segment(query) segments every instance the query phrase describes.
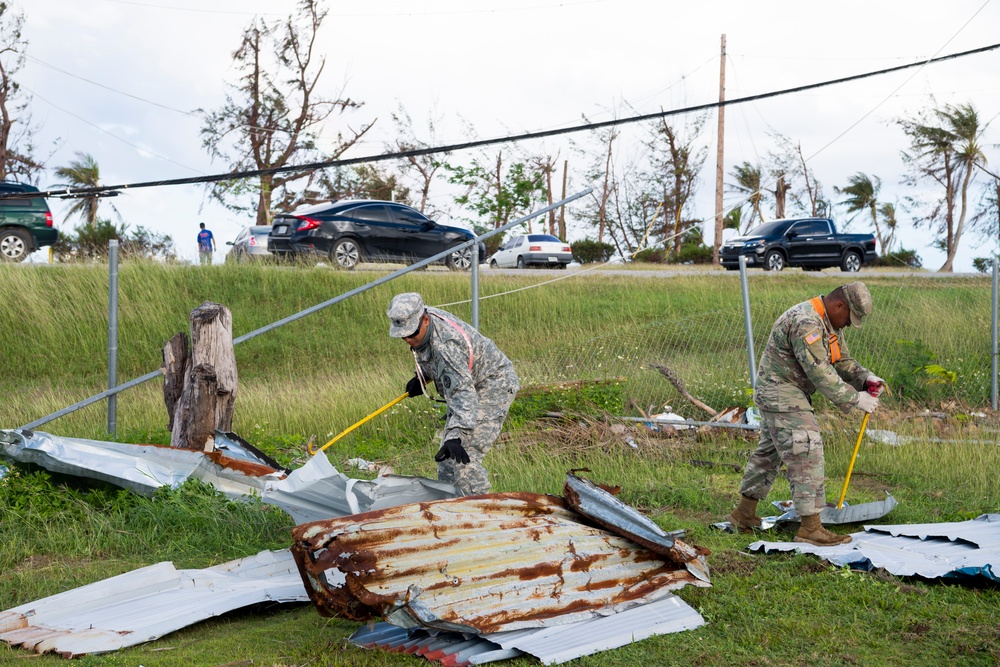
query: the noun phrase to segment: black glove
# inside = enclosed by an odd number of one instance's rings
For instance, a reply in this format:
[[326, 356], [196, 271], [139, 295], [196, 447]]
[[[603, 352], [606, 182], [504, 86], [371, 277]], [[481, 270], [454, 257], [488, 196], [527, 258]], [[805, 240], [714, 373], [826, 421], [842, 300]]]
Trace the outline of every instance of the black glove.
[[436, 462], [442, 462], [447, 459], [452, 458], [458, 463], [462, 464], [466, 464], [470, 463], [470, 459], [466, 451], [462, 445], [460, 439], [454, 438], [445, 441], [440, 449], [434, 458]]
[[416, 375], [406, 384], [405, 390], [409, 395], [409, 397], [414, 397], [422, 395], [424, 393], [419, 379], [417, 375]]

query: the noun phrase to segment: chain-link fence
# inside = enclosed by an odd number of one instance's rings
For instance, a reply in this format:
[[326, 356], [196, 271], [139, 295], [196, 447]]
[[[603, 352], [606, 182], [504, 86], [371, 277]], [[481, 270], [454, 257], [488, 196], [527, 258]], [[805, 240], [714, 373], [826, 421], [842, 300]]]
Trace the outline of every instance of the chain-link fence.
[[[848, 328], [843, 335], [851, 355], [873, 372], [887, 380], [894, 395], [885, 399], [899, 406], [918, 406], [933, 410], [950, 403], [969, 409], [989, 407], [991, 392], [991, 283], [987, 277], [947, 278], [906, 275], [864, 278], [873, 296], [874, 310], [863, 329]], [[742, 305], [738, 284], [730, 303], [707, 312], [694, 312], [686, 317], [628, 326], [595, 337], [583, 344], [550, 348], [533, 357], [515, 360], [523, 384], [548, 384], [584, 380], [615, 380], [623, 386], [630, 415], [637, 416], [636, 408], [661, 410], [665, 404], [692, 412], [689, 402], [657, 366], [667, 367], [690, 394], [716, 410], [750, 403], [751, 398], [748, 355]], [[763, 351], [773, 322], [788, 308], [850, 280], [848, 275], [831, 274], [818, 279], [812, 291], [802, 291], [800, 282], [791, 291], [781, 275], [757, 274], [749, 279], [752, 324], [757, 360]], [[706, 419], [705, 412], [697, 409], [690, 419]]]

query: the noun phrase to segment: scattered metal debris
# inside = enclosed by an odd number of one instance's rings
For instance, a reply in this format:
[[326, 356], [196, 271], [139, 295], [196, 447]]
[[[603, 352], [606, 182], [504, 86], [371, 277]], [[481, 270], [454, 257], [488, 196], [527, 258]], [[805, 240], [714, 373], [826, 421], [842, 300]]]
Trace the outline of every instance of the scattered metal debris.
[[[706, 586], [710, 583], [634, 542], [593, 526], [558, 497], [527, 493], [502, 493], [415, 504], [303, 525], [293, 530], [293, 552], [311, 598], [322, 615], [367, 621], [380, 616], [393, 625], [480, 634], [569, 623], [612, 614], [666, 597], [670, 591], [688, 585]], [[695, 549], [675, 539], [673, 548], [679, 553]]]
[[766, 553], [794, 551], [814, 554], [838, 566], [848, 566], [865, 570], [880, 568], [898, 576], [919, 576], [927, 578], [961, 578], [973, 580], [981, 577], [994, 582], [1000, 581], [1000, 514], [984, 514], [970, 521], [932, 524], [874, 525], [864, 526], [864, 532], [854, 533], [852, 542], [831, 547], [819, 547], [804, 543], [793, 543], [757, 541], [748, 546], [748, 550]]
[[649, 637], [694, 629], [706, 624], [700, 614], [675, 595], [610, 616], [600, 617], [576, 623], [482, 635], [427, 631], [421, 628], [404, 629], [387, 623], [365, 626], [349, 638], [355, 645], [417, 655], [444, 665], [484, 664], [528, 654], [537, 658], [545, 665], [559, 664], [601, 651], [620, 647]]
[[[851, 505], [845, 502], [841, 510], [829, 505], [820, 512], [821, 523], [828, 525], [837, 525], [853, 523], [861, 523], [886, 516], [898, 503], [891, 494], [886, 493], [886, 499], [879, 501]], [[782, 514], [761, 518], [762, 530], [770, 530], [776, 527], [784, 528], [800, 522], [800, 518], [791, 500], [771, 502]], [[728, 521], [713, 523], [711, 527], [731, 533], [736, 532]]]
[[706, 557], [710, 552], [706, 549], [693, 547], [681, 541], [678, 534], [665, 532], [647, 517], [588, 480], [568, 473], [564, 489], [564, 496], [568, 505], [574, 510], [591, 519], [606, 529], [625, 537], [660, 555], [666, 556], [671, 562], [684, 566], [693, 575], [706, 583], [710, 582]]
[[279, 480], [285, 473], [253, 457], [249, 451], [241, 449], [238, 459], [219, 452], [208, 453], [156, 445], [139, 445], [55, 436], [41, 431], [19, 430], [0, 430], [0, 455], [15, 461], [36, 464], [50, 471], [104, 481], [149, 497], [161, 486], [176, 487], [190, 477], [199, 478], [232, 498], [258, 494], [264, 489], [266, 479]]
[[417, 502], [431, 501], [457, 497], [459, 493], [454, 485], [427, 478], [391, 475], [382, 476], [370, 481], [351, 478], [339, 472], [323, 454], [309, 457], [307, 462], [283, 479], [268, 481], [261, 495], [262, 502], [277, 506], [292, 516], [297, 524], [344, 516]]
[[52, 652], [68, 658], [108, 652], [150, 641], [199, 621], [259, 602], [300, 602], [309, 600], [290, 553], [286, 551], [267, 551], [202, 570], [176, 570], [170, 561], [156, 564], [0, 612], [0, 641], [38, 653]]
[[200, 479], [234, 500], [257, 497], [284, 510], [298, 523], [341, 516], [414, 502], [457, 497], [458, 492], [454, 485], [425, 478], [389, 475], [369, 481], [350, 478], [337, 471], [325, 456], [312, 456], [306, 464], [290, 473], [234, 434], [216, 431], [215, 438], [219, 451], [208, 453], [156, 445], [141, 445], [59, 437], [41, 431], [0, 431], [0, 455], [16, 461], [36, 464], [50, 471], [104, 481], [149, 497], [160, 487], [177, 487], [189, 478]]

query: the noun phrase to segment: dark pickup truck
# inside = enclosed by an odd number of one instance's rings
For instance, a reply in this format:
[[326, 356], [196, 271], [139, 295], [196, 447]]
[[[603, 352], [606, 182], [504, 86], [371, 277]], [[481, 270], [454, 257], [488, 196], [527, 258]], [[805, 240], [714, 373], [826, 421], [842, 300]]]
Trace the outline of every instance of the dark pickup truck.
[[720, 262], [728, 270], [739, 269], [739, 255], [745, 256], [748, 267], [759, 266], [768, 271], [780, 271], [787, 266], [813, 270], [839, 266], [842, 271], [854, 272], [859, 271], [862, 265], [877, 259], [873, 234], [839, 234], [832, 220], [828, 218], [796, 218], [775, 220], [758, 226], [745, 235], [728, 239], [720, 249]]

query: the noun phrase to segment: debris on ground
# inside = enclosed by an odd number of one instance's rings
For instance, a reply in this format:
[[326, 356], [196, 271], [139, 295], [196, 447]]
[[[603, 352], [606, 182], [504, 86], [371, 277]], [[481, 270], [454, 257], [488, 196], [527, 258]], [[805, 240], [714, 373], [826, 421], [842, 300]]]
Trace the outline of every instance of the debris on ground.
[[705, 622], [701, 615], [676, 595], [672, 594], [659, 601], [626, 610], [618, 614], [562, 625], [481, 635], [434, 631], [421, 628], [403, 628], [384, 622], [364, 626], [349, 638], [357, 646], [411, 654], [445, 665], [483, 664], [517, 657], [527, 654], [533, 656], [546, 665], [559, 664], [601, 651], [619, 647], [653, 636], [700, 628]]
[[140, 445], [61, 437], [38, 431], [0, 430], [0, 455], [15, 461], [35, 464], [52, 472], [99, 480], [149, 496], [162, 486], [175, 488], [191, 477], [209, 484], [232, 500], [256, 498], [285, 510], [298, 524], [414, 502], [458, 497], [458, 489], [452, 484], [421, 477], [385, 475], [372, 480], [353, 479], [339, 472], [325, 456], [313, 456], [301, 467], [289, 472], [232, 433], [215, 432], [216, 451], [209, 453], [157, 445]]
[[[685, 543], [586, 480], [570, 475], [567, 481], [567, 498], [529, 493], [500, 493], [415, 504], [302, 525], [293, 530], [293, 552], [310, 596], [320, 614], [367, 622], [380, 618], [399, 628], [465, 634], [467, 641], [504, 632], [560, 626], [611, 616], [669, 598], [672, 591], [688, 585], [709, 586], [706, 550]], [[619, 643], [609, 648], [633, 641], [623, 632]], [[594, 526], [595, 521], [612, 529]]]
[[960, 579], [972, 583], [979, 581], [1000, 582], [1000, 514], [984, 514], [974, 519], [961, 522], [921, 524], [881, 525], [866, 525], [863, 532], [854, 533], [850, 543], [828, 547], [820, 547], [805, 543], [760, 541], [750, 544], [746, 549], [763, 553], [793, 552], [814, 554], [838, 566], [849, 566], [856, 569], [869, 570], [880, 568], [899, 576], [918, 576], [930, 579]]
[[162, 562], [0, 612], [0, 641], [40, 654], [50, 652], [69, 658], [109, 652], [147, 642], [211, 617], [261, 602], [304, 602], [308, 598], [291, 554], [285, 551], [268, 551], [201, 570], [176, 570], [172, 562]]

